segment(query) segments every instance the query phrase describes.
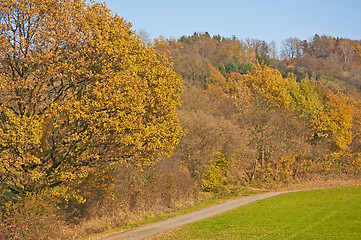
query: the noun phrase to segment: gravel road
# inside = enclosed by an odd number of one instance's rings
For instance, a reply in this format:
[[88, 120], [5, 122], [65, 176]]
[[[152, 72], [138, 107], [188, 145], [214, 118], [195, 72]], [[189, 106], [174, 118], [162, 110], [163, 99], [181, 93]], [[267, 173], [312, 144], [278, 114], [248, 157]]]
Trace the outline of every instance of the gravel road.
[[182, 215], [174, 217], [158, 222], [132, 229], [103, 239], [104, 240], [138, 240], [146, 238], [166, 231], [186, 224], [208, 218], [252, 202], [263, 199], [295, 191], [283, 191], [281, 192], [272, 192], [245, 197], [229, 200], [225, 202], [217, 204], [201, 209], [197, 211]]

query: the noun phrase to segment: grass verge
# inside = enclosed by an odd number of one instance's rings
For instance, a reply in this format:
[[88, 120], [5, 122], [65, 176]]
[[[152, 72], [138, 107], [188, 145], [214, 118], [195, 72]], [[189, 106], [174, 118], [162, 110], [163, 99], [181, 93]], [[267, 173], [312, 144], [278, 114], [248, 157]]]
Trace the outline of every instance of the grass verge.
[[228, 200], [240, 197], [241, 196], [248, 196], [256, 194], [261, 192], [265, 192], [267, 190], [256, 190], [251, 189], [247, 190], [244, 190], [241, 195], [235, 195], [229, 196], [222, 198], [213, 199], [205, 202], [203, 202], [192, 207], [167, 214], [149, 218], [144, 220], [115, 228], [109, 230], [105, 232], [100, 233], [91, 235], [81, 239], [86, 240], [94, 240], [101, 239], [108, 236], [115, 234], [118, 232], [121, 232], [125, 230], [137, 227], [167, 219], [172, 217], [181, 215], [195, 211], [209, 206], [218, 203]]

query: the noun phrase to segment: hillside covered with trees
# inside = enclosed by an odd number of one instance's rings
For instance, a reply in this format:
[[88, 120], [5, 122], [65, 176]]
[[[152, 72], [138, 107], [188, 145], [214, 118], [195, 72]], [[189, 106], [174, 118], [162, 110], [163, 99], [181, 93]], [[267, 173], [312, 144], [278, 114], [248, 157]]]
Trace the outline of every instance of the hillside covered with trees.
[[81, 0], [68, 0], [14, 1], [0, 2], [0, 239], [73, 239], [188, 207], [213, 198], [237, 195], [249, 187], [270, 189], [315, 178], [360, 178], [361, 170], [360, 102], [361, 80], [361, 41], [316, 34], [310, 41], [291, 38], [284, 40], [279, 52], [275, 44], [255, 39], [242, 40], [200, 33], [175, 39], [158, 38], [151, 43], [143, 40], [131, 29], [131, 24], [113, 14], [102, 4], [90, 5]]
[[[214, 187], [212, 191], [221, 191], [230, 182], [238, 181], [247, 183], [256, 182], [264, 184], [306, 178], [315, 174], [359, 174], [360, 167], [359, 122], [359, 91], [361, 51], [359, 42], [350, 40], [315, 35], [312, 41], [303, 41], [293, 38], [285, 40], [280, 60], [275, 52], [274, 45], [253, 39], [243, 41], [196, 33], [192, 36], [185, 36], [177, 40], [156, 40], [155, 45], [156, 49], [169, 55], [174, 62], [174, 70], [182, 76], [184, 88], [179, 116], [183, 127], [187, 132], [176, 149], [173, 158], [185, 163], [192, 176], [200, 177], [199, 184], [210, 191], [209, 185]], [[197, 155], [189, 153], [193, 148]]]

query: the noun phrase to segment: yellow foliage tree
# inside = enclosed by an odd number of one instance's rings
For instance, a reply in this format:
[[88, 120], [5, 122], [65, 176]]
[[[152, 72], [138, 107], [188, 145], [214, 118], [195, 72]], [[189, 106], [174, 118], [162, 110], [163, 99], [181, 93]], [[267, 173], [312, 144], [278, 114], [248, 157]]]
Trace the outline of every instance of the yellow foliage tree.
[[327, 115], [328, 117], [326, 121], [326, 125], [329, 131], [331, 131], [335, 142], [341, 149], [345, 149], [352, 141], [354, 135], [351, 130], [353, 125], [354, 111], [353, 107], [348, 103], [348, 97], [340, 93], [337, 95], [333, 93], [328, 91], [326, 95], [327, 99], [326, 106]]
[[318, 87], [307, 79], [303, 79], [298, 83], [293, 75], [289, 75], [287, 79], [288, 81], [288, 85], [289, 93], [292, 99], [291, 104], [292, 109], [299, 115], [299, 117], [308, 119], [315, 131], [319, 136], [323, 136], [327, 130], [325, 122], [326, 116], [324, 98], [325, 93], [322, 89]]
[[306, 79], [302, 79], [300, 83], [296, 82], [294, 76], [288, 76], [289, 84], [289, 91], [292, 98], [291, 106], [300, 116], [308, 119], [313, 127], [318, 137], [329, 137], [339, 148], [344, 149], [351, 143], [354, 136], [352, 129], [355, 114], [355, 110], [351, 103], [352, 99], [344, 94], [340, 93], [335, 93], [328, 89], [320, 87]]
[[208, 165], [204, 173], [202, 184], [203, 189], [206, 191], [217, 193], [225, 182], [227, 173], [229, 166], [229, 160], [226, 155], [225, 155], [218, 151], [213, 151], [211, 156], [211, 160]]
[[279, 71], [270, 67], [266, 65], [254, 64], [254, 70], [250, 72], [244, 76], [244, 80], [246, 83], [253, 91], [269, 100], [274, 106], [281, 107], [289, 107], [291, 100], [288, 90], [288, 83], [287, 79], [284, 79]]
[[107, 163], [128, 161], [137, 164], [154, 164], [159, 156], [170, 155], [179, 140], [181, 132], [176, 113], [178, 107], [181, 90], [181, 80], [173, 71], [167, 58], [160, 55], [151, 46], [145, 47], [138, 36], [130, 29], [131, 25], [120, 17], [111, 13], [104, 4], [89, 5], [83, 0], [10, 0], [0, 2], [0, 105], [0, 186], [17, 193], [22, 193], [60, 185], [84, 178], [94, 169]]

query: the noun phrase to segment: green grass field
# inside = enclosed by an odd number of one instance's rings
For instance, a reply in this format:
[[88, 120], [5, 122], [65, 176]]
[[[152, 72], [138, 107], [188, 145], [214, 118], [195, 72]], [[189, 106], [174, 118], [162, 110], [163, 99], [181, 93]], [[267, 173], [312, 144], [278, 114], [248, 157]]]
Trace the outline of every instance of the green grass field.
[[152, 239], [225, 239], [310, 239], [361, 239], [361, 187], [352, 187], [348, 188], [341, 188], [292, 193], [252, 203], [215, 217], [176, 229], [153, 238]]

